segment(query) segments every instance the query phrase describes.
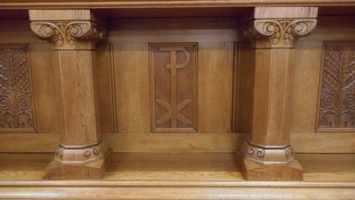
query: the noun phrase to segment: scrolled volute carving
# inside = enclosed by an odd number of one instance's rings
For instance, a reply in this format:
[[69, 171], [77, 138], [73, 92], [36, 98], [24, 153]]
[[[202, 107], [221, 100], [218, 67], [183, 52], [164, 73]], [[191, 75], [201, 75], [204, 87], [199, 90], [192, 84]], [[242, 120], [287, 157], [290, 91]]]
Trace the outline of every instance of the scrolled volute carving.
[[60, 146], [56, 152], [54, 159], [55, 161], [59, 163], [72, 164], [80, 164], [92, 162], [102, 158], [109, 152], [109, 150], [106, 145], [104, 141], [102, 139], [97, 142], [97, 143], [89, 145], [81, 146], [66, 146], [62, 144], [60, 144]]
[[253, 144], [248, 140], [246, 140], [243, 144], [241, 149], [239, 150], [243, 156], [245, 160], [262, 165], [283, 164], [289, 164], [293, 162], [295, 158], [294, 156], [294, 152], [291, 146], [289, 145], [284, 146], [266, 147], [258, 146], [254, 144]]
[[307, 35], [315, 28], [317, 21], [316, 19], [257, 19], [247, 23], [243, 25], [243, 36], [249, 39], [253, 46], [262, 48], [269, 47], [273, 47], [284, 48], [295, 47], [294, 42], [298, 40], [299, 38]]
[[107, 32], [105, 27], [98, 24], [94, 22], [88, 21], [74, 21], [68, 22], [64, 21], [54, 22], [48, 22], [36, 21], [31, 23], [31, 29], [40, 39], [50, 41], [48, 42], [52, 43], [55, 49], [93, 49], [97, 42], [106, 38]]

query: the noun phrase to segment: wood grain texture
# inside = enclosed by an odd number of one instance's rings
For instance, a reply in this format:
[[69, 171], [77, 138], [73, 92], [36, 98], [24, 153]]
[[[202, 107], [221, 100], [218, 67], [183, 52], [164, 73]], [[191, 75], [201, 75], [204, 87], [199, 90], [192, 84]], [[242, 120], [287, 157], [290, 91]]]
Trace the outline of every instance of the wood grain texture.
[[0, 198], [23, 198], [27, 199], [46, 198], [62, 199], [66, 198], [85, 199], [96, 199], [100, 198], [109, 199], [214, 199], [218, 198], [227, 199], [316, 199], [352, 199], [354, 193], [355, 181], [354, 154], [300, 154], [296, 155], [305, 169], [304, 182], [264, 182], [244, 181], [238, 168], [233, 154], [149, 154], [145, 153], [133, 154], [114, 154], [114, 160], [103, 179], [99, 181], [52, 181], [44, 179], [43, 167], [51, 158], [52, 154], [0, 154]]
[[42, 133], [57, 133], [62, 132], [62, 118], [61, 95], [60, 88], [61, 86], [59, 76], [56, 75], [59, 74], [59, 68], [49, 65], [52, 61], [52, 55], [50, 51], [50, 46], [41, 44], [29, 44], [29, 53], [31, 65], [35, 66], [32, 71], [34, 94], [34, 101], [36, 110], [37, 120], [37, 126], [38, 124], [37, 132]]
[[299, 41], [298, 45], [296, 49], [296, 60], [297, 60], [295, 68], [293, 96], [294, 100], [293, 109], [294, 107], [293, 116], [293, 124], [291, 130], [292, 133], [310, 133], [315, 131], [315, 127], [316, 113], [319, 83], [320, 63], [321, 58], [321, 54], [322, 42], [318, 41], [307, 42]]
[[225, 133], [231, 131], [232, 124], [232, 95], [233, 97], [232, 88], [233, 83], [234, 53], [234, 43], [230, 42], [223, 43], [199, 43], [199, 64], [198, 79], [199, 91], [198, 96], [199, 102], [198, 115], [199, 123], [198, 132], [216, 132]]
[[0, 125], [1, 127], [0, 132], [36, 132], [36, 125], [33, 92], [33, 86], [30, 61], [29, 61], [27, 44], [18, 45], [15, 44], [11, 45], [0, 45], [0, 83], [1, 87], [0, 96], [1, 100], [0, 113]]
[[115, 19], [108, 19], [108, 30], [110, 34], [108, 42], [140, 43], [143, 42], [149, 43], [178, 42], [214, 42], [237, 41], [238, 35], [238, 18], [161, 18]]
[[198, 89], [197, 82], [197, 75], [198, 61], [197, 63], [198, 48], [196, 43], [165, 43], [163, 44], [151, 44], [149, 48], [150, 60], [150, 70], [151, 110], [152, 132], [197, 132], [197, 93]]
[[253, 110], [253, 106], [251, 102], [253, 101], [253, 91], [254, 85], [254, 71], [255, 69], [253, 60], [255, 60], [255, 54], [250, 51], [251, 45], [249, 42], [240, 42], [238, 48], [238, 57], [237, 61], [238, 65], [237, 80], [238, 87], [233, 89], [237, 92], [237, 132], [244, 133], [251, 133], [252, 131]]
[[354, 90], [355, 78], [355, 65], [353, 64], [355, 61], [355, 43], [351, 42], [326, 42], [323, 44], [322, 57], [322, 68], [320, 74], [320, 80], [317, 113], [316, 131], [321, 132], [355, 132], [355, 117], [353, 113], [355, 112], [355, 94]]
[[[244, 138], [242, 133], [223, 133], [222, 138], [220, 133], [183, 134], [179, 136], [175, 134], [136, 134], [130, 133], [124, 134], [106, 133], [102, 135], [108, 146], [116, 152], [169, 152], [173, 153], [184, 152], [212, 152], [231, 153], [240, 148]], [[296, 153], [355, 153], [355, 139], [352, 133], [322, 133], [306, 132], [304, 133], [295, 133], [291, 134], [291, 143]], [[51, 133], [35, 134], [29, 134], [14, 133], [10, 134], [0, 134], [0, 140], [1, 144], [0, 148], [0, 152], [55, 152], [59, 139], [59, 135]], [[8, 142], [10, 141], [17, 141], [15, 142]]]
[[115, 43], [113, 46], [114, 65], [116, 85], [117, 127], [117, 132], [122, 133], [148, 133], [151, 131], [150, 116], [150, 101], [149, 74], [148, 43]]
[[115, 106], [116, 101], [115, 98], [116, 94], [115, 85], [113, 69], [114, 67], [112, 62], [107, 62], [113, 60], [112, 52], [109, 44], [105, 43], [101, 43], [97, 45], [96, 54], [96, 60], [97, 64], [96, 77], [97, 78], [96, 85], [99, 106], [101, 131], [104, 132], [116, 132], [117, 125], [116, 105]]
[[277, 7], [255, 7], [254, 13], [254, 17], [255, 19], [264, 18], [272, 18], [270, 19], [277, 18], [316, 18], [318, 15], [318, 8], [316, 7], [281, 7], [283, 8]]

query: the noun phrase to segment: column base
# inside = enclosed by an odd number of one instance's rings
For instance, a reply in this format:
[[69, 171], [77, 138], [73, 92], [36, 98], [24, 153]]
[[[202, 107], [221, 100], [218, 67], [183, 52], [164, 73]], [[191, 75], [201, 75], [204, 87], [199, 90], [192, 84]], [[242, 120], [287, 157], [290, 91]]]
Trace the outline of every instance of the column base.
[[279, 148], [265, 148], [257, 146], [250, 144], [247, 140], [243, 144], [242, 149], [236, 152], [236, 156], [238, 164], [246, 180], [273, 181], [301, 181], [303, 178], [303, 168], [299, 163], [293, 156], [292, 150], [289, 145], [285, 147]]
[[101, 139], [97, 144], [84, 146], [72, 146], [68, 147], [61, 144], [54, 158], [45, 169], [46, 173], [46, 178], [49, 180], [62, 180], [85, 179], [101, 179], [112, 160], [112, 150], [106, 147], [105, 143]]

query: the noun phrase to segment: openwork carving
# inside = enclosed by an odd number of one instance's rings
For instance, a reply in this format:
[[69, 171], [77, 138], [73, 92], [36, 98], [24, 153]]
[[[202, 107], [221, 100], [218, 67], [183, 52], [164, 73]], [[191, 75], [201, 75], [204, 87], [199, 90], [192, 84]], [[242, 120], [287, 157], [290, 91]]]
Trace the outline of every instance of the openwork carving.
[[294, 47], [294, 42], [301, 37], [308, 35], [316, 26], [316, 19], [259, 19], [250, 22], [243, 25], [243, 36], [249, 39], [251, 43], [255, 46], [258, 40], [262, 40], [266, 37], [271, 43], [269, 44], [265, 44], [261, 47]]
[[355, 131], [355, 44], [338, 44], [326, 43], [324, 46], [324, 51], [321, 89], [320, 94], [318, 122], [318, 130], [321, 131]]
[[255, 163], [263, 165], [274, 164], [289, 164], [294, 161], [294, 152], [291, 146], [289, 145], [278, 147], [263, 147], [253, 144], [248, 140], [246, 140], [243, 144], [241, 149], [240, 150], [241, 154], [243, 155], [244, 159]]
[[[50, 41], [54, 44], [55, 48], [62, 49], [89, 48], [93, 48], [97, 42], [106, 38], [107, 32], [105, 27], [93, 22], [89, 21], [76, 21], [68, 22], [64, 21], [54, 22], [31, 22], [31, 28], [34, 33], [41, 39]], [[86, 41], [86, 43], [78, 45], [78, 40]]]
[[184, 132], [195, 131], [196, 112], [195, 109], [195, 71], [196, 67], [194, 54], [196, 51], [195, 44], [177, 45], [179, 44], [173, 44], [169, 45], [160, 45], [152, 46], [152, 64], [151, 68], [153, 72], [152, 84], [154, 91], [152, 110], [154, 110], [152, 118], [154, 119], [153, 126], [153, 131], [158, 132]]
[[0, 48], [0, 132], [17, 131], [33, 132], [35, 129], [32, 102], [32, 97], [29, 68], [27, 58], [26, 48]]

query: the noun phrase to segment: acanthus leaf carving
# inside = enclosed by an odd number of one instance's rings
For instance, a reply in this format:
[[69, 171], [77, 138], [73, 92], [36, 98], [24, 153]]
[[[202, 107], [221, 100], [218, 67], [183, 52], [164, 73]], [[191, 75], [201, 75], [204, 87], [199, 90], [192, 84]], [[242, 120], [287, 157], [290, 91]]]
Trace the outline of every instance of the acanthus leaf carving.
[[[93, 22], [89, 21], [74, 21], [68, 22], [64, 21], [54, 22], [49, 22], [35, 21], [31, 23], [31, 28], [34, 33], [42, 40], [46, 40], [55, 44], [55, 48], [62, 49], [72, 49], [79, 48], [88, 49], [92, 49], [98, 41], [106, 39], [107, 32], [105, 27]], [[85, 44], [77, 45], [78, 41], [79, 43], [83, 40]]]
[[324, 50], [322, 82], [321, 86], [318, 116], [318, 130], [325, 131], [338, 131], [341, 129], [354, 130], [355, 126], [355, 59], [355, 45], [341, 44], [326, 44]]
[[16, 131], [34, 131], [34, 121], [32, 105], [32, 101], [31, 86], [29, 78], [29, 69], [27, 61], [26, 48], [16, 48], [0, 48], [0, 123], [1, 131], [5, 131], [7, 132], [16, 129]]

